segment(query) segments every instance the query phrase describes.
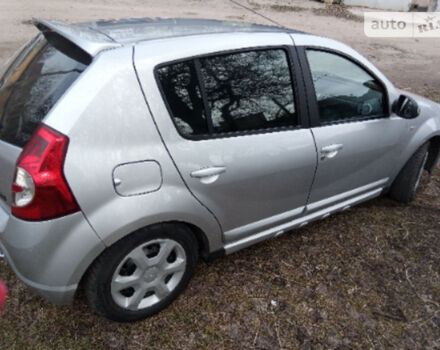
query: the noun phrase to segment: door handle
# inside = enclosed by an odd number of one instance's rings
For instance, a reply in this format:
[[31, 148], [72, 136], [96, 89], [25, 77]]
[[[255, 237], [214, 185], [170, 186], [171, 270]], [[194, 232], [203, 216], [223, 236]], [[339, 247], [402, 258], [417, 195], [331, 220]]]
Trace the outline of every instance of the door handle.
[[216, 166], [214, 167], [210, 167], [204, 168], [191, 172], [191, 177], [198, 178], [206, 178], [210, 177], [217, 176], [225, 172], [226, 172], [226, 167], [222, 166]]
[[325, 146], [321, 148], [321, 159], [323, 160], [327, 158], [328, 159], [330, 159], [336, 156], [341, 149], [343, 148], [343, 144], [334, 144], [326, 146]]

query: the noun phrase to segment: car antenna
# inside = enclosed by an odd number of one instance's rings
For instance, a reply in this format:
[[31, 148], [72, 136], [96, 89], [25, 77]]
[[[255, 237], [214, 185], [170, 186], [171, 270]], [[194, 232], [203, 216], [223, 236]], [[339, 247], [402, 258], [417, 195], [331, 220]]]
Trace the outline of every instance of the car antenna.
[[247, 6], [242, 4], [235, 0], [228, 0], [231, 2], [236, 5], [245, 9], [267, 20], [274, 24], [283, 28], [287, 28], [285, 26], [274, 20], [266, 16], [251, 8]]

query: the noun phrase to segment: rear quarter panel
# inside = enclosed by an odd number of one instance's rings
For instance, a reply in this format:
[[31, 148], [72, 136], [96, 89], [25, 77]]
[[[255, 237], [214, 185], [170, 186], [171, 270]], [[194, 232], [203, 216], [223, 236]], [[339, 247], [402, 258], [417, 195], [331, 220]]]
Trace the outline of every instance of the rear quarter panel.
[[[216, 220], [190, 193], [181, 179], [164, 146], [154, 124], [139, 86], [132, 62], [132, 47], [127, 47], [101, 53], [83, 75], [78, 79], [50, 113], [45, 122], [52, 127], [67, 135], [70, 140], [64, 169], [67, 180], [81, 209], [94, 229], [106, 245], [110, 245], [137, 229], [156, 223], [168, 221], [181, 221], [195, 225], [206, 233], [211, 251], [221, 248], [221, 232]], [[128, 197], [118, 195], [114, 187], [112, 174], [116, 166], [124, 163], [144, 161], [152, 160], [160, 164], [163, 179], [161, 187], [154, 192]], [[139, 181], [150, 181], [140, 177]]]

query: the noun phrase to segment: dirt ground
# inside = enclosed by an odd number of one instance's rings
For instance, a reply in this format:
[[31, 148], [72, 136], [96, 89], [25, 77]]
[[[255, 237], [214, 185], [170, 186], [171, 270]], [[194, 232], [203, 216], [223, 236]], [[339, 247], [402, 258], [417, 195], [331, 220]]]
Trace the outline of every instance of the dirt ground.
[[[386, 198], [380, 198], [273, 240], [258, 245], [208, 264], [201, 262], [189, 287], [173, 305], [155, 317], [135, 324], [123, 325], [108, 322], [91, 313], [81, 294], [73, 306], [57, 307], [32, 294], [14, 275], [5, 262], [0, 262], [0, 279], [5, 280], [10, 289], [10, 297], [0, 323], [0, 349], [284, 349], [389, 349], [440, 349], [440, 170], [429, 177], [425, 176], [421, 192], [415, 202], [408, 206], [398, 204]], [[440, 102], [440, 39], [370, 39], [363, 34], [362, 8], [331, 8], [314, 1], [290, 1], [238, 0], [244, 4], [288, 27], [333, 38], [349, 44], [371, 60], [399, 87], [425, 95]], [[76, 1], [58, 0], [0, 0], [0, 65], [36, 31], [29, 20], [34, 17], [71, 22], [99, 19], [134, 17], [198, 17], [236, 20], [267, 24], [266, 20], [225, 0], [80, 0]]]

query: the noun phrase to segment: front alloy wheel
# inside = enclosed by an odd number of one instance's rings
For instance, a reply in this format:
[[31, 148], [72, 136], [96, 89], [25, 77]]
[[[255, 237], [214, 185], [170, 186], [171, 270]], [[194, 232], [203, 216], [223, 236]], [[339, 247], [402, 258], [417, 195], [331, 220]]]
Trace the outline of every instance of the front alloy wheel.
[[412, 201], [415, 197], [429, 155], [429, 148], [430, 144], [428, 141], [418, 149], [407, 162], [398, 174], [390, 188], [389, 193], [390, 197], [401, 202], [408, 203]]

